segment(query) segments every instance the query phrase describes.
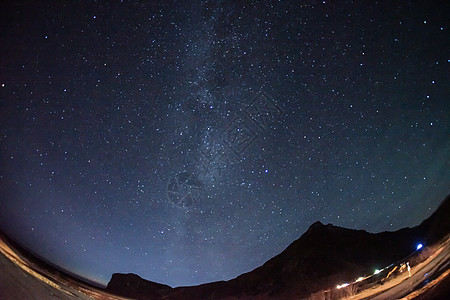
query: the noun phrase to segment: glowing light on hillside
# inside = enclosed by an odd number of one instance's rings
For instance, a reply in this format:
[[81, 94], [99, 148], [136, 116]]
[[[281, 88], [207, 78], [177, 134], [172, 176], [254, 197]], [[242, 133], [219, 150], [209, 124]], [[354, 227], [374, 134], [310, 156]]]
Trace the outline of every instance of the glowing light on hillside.
[[420, 250], [423, 246], [423, 244], [419, 243], [416, 248], [416, 250]]
[[382, 271], [378, 269], [377, 269], [374, 271], [374, 275], [378, 274]]
[[338, 284], [336, 288], [339, 289], [346, 287], [350, 284], [349, 283], [345, 283], [340, 285], [339, 286]]
[[357, 278], [355, 282], [359, 282], [365, 279], [363, 278], [365, 277], [359, 277], [358, 280]]

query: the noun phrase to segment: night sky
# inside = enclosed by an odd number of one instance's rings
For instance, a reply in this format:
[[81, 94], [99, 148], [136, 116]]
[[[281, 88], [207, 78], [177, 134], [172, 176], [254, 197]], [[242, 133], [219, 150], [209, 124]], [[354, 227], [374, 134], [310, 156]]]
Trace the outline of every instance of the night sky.
[[286, 248], [316, 221], [374, 232], [414, 226], [430, 215], [450, 191], [450, 87], [448, 74], [450, 64], [449, 3], [428, 1], [264, 1], [160, 1], [141, 4], [129, 1], [93, 2], [45, 1], [1, 1], [0, 16], [0, 228], [29, 249], [68, 270], [105, 284], [114, 272], [132, 272], [152, 281], [178, 286], [230, 279], [257, 267]]

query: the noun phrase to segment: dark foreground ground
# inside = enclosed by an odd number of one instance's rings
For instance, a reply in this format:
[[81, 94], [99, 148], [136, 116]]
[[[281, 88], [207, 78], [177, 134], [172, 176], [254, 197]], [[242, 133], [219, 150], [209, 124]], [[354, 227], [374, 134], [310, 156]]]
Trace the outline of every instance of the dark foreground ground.
[[0, 235], [0, 275], [0, 299], [15, 299], [25, 299], [29, 300], [36, 299], [42, 300], [49, 299], [125, 299], [125, 298], [112, 295], [92, 286], [71, 278], [57, 270], [52, 270], [47, 267], [42, 267], [40, 263], [26, 257], [4, 238]]
[[[40, 267], [39, 264], [26, 257], [6, 241], [2, 239], [0, 243], [0, 299], [128, 299], [110, 294], [100, 289], [64, 275], [58, 271]], [[374, 282], [364, 285], [364, 281], [359, 283], [358, 291], [352, 290], [350, 286], [342, 290], [341, 294], [333, 292], [334, 287], [329, 290], [311, 296], [311, 299], [331, 299], [339, 295], [348, 299], [450, 299], [450, 238], [447, 238], [440, 243], [427, 249], [427, 256], [424, 261], [411, 268], [411, 276], [407, 271], [382, 282]]]
[[[429, 248], [423, 253], [427, 255], [424, 261], [411, 268], [410, 273], [406, 270], [400, 274], [382, 282], [377, 282], [346, 299], [375, 299], [379, 300], [384, 299], [450, 299], [450, 238], [447, 239], [439, 244]], [[382, 279], [385, 279], [389, 273], [387, 269]], [[410, 260], [418, 259], [415, 257], [411, 257]]]

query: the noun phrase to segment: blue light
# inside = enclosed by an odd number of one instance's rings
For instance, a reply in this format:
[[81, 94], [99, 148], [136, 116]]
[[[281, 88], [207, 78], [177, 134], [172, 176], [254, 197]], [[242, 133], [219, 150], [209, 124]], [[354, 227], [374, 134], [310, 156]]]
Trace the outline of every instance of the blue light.
[[416, 250], [419, 250], [424, 246], [420, 243], [419, 243], [416, 248]]

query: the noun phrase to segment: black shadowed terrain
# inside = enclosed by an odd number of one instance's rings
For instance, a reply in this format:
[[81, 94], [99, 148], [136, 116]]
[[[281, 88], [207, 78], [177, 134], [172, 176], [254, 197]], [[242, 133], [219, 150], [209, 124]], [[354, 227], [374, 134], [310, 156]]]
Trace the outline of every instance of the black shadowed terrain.
[[215, 282], [197, 286], [172, 288], [145, 280], [134, 274], [114, 274], [105, 290], [119, 295], [142, 299], [215, 299], [226, 298], [295, 299], [308, 296], [312, 293], [334, 287], [340, 283], [350, 281], [362, 274], [372, 274], [375, 268], [381, 268], [394, 263], [412, 254], [419, 242], [428, 245], [435, 243], [447, 236], [450, 232], [450, 198], [448, 195], [433, 215], [414, 228], [406, 228], [393, 232], [384, 232], [375, 234], [360, 230], [353, 230], [324, 224], [317, 222], [311, 225], [307, 232], [285, 249], [282, 253], [271, 259], [259, 268], [228, 281]]

